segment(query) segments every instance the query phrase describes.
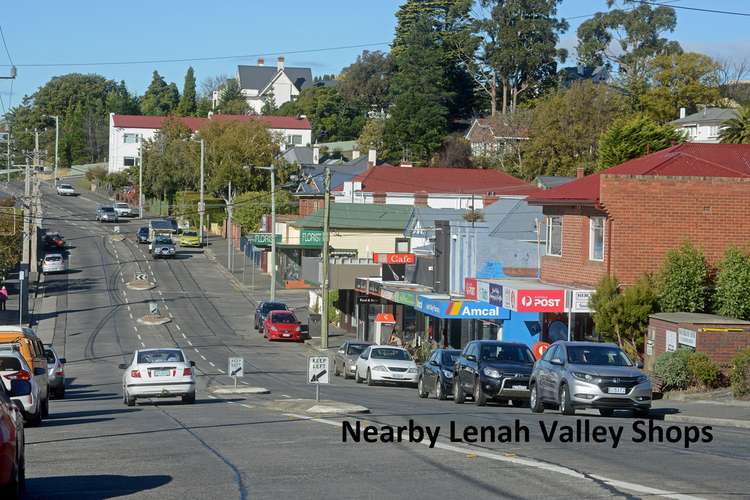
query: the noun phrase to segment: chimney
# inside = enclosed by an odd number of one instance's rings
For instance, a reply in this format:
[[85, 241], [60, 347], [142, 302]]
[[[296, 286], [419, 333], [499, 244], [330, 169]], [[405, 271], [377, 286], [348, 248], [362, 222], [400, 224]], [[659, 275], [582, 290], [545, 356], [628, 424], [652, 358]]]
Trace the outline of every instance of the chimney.
[[279, 56], [277, 62], [277, 70], [279, 71], [283, 71], [285, 66], [285, 60], [284, 56]]
[[259, 57], [257, 61], [257, 65], [260, 66], [264, 66], [264, 58], [260, 57]]
[[679, 112], [679, 118], [682, 119], [686, 117], [686, 108], [684, 107], [680, 107]]
[[352, 160], [358, 159], [360, 156], [360, 152], [358, 149], [354, 149], [352, 152]]
[[377, 154], [376, 149], [369, 149], [368, 154], [368, 166], [375, 166], [377, 161]]
[[585, 176], [585, 172], [584, 167], [579, 166], [578, 168], [577, 166], [576, 177], [578, 179], [582, 178]]
[[320, 148], [316, 146], [314, 147], [313, 148], [313, 160], [312, 158], [313, 164], [319, 164], [320, 158]]

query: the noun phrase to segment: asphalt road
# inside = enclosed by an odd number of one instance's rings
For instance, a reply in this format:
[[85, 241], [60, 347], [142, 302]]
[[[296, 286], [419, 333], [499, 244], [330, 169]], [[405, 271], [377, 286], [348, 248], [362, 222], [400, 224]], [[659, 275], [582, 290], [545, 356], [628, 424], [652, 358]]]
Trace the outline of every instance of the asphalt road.
[[[69, 273], [48, 278], [45, 294], [57, 297], [54, 345], [67, 359], [68, 392], [65, 400], [51, 402], [50, 417], [41, 427], [27, 430], [27, 486], [29, 498], [310, 498], [624, 498], [747, 498], [750, 457], [750, 431], [714, 427], [712, 442], [695, 444], [686, 449], [681, 443], [632, 443], [634, 419], [626, 414], [604, 419], [592, 413], [566, 418], [553, 411], [531, 416], [529, 409], [492, 405], [486, 407], [418, 398], [414, 388], [364, 386], [337, 378], [321, 390], [324, 398], [366, 405], [372, 412], [361, 420], [376, 427], [415, 424], [441, 429], [437, 446], [432, 448], [422, 443], [342, 443], [341, 421], [357, 422], [357, 417], [314, 419], [273, 409], [273, 401], [313, 397], [313, 389], [305, 384], [306, 345], [269, 343], [252, 330], [252, 300], [233, 288], [220, 270], [199, 251], [181, 251], [176, 260], [152, 262], [132, 237], [139, 221], [119, 223], [126, 240], [113, 241], [113, 226], [93, 222], [96, 201], [89, 195], [61, 199], [45, 189], [46, 225], [63, 233], [70, 245]], [[168, 400], [143, 400], [131, 409], [122, 404], [120, 364], [138, 347], [179, 346], [196, 362], [199, 376], [198, 401], [192, 406]], [[620, 445], [614, 450], [611, 443], [544, 442], [539, 423], [575, 426], [577, 422], [624, 428]], [[459, 435], [467, 426], [516, 426], [516, 422], [529, 428], [529, 442], [468, 444], [448, 441], [452, 421]], [[245, 358], [246, 384], [270, 388], [270, 395], [216, 398], [207, 388], [232, 383], [225, 373], [228, 356]], [[156, 301], [173, 322], [163, 326], [142, 326], [135, 321], [148, 311], [148, 301]], [[151, 291], [136, 292], [124, 286], [138, 272], [145, 272], [159, 285]], [[665, 429], [670, 426], [657, 420], [655, 424]]]

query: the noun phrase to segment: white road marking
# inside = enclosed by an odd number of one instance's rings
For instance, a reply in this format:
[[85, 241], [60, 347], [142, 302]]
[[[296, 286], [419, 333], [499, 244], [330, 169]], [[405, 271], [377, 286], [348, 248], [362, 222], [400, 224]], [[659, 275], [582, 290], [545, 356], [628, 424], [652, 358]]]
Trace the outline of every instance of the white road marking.
[[132, 313], [129, 313], [129, 316], [132, 321], [134, 319]]
[[142, 341], [141, 343], [141, 346], [144, 347], [145, 347], [145, 345]]
[[142, 338], [140, 334], [137, 334], [138, 339], [141, 340], [142, 340]]
[[128, 305], [126, 307], [128, 311], [131, 311], [131, 307], [132, 306]]
[[194, 348], [194, 350], [196, 353], [200, 353], [199, 349], [198, 348]]
[[[479, 448], [450, 445], [442, 442], [436, 442], [435, 448], [465, 455], [469, 454], [495, 461], [510, 463], [525, 467], [539, 469], [549, 472], [553, 472], [583, 480], [596, 480], [618, 489], [622, 489], [644, 494], [679, 500], [704, 500], [703, 498], [660, 489], [653, 488], [639, 484], [611, 479], [604, 476], [591, 474], [587, 476], [576, 471], [565, 467], [538, 461], [534, 459], [503, 455], [486, 451]], [[312, 421], [336, 427], [342, 427], [342, 422], [326, 419], [288, 413], [283, 415], [305, 420]], [[429, 446], [429, 440], [424, 440], [418, 444]]]
[[249, 385], [249, 383], [244, 381], [240, 381], [240, 383], [245, 385]]
[[122, 283], [125, 283], [125, 281], [123, 277], [121, 276], [120, 278]]
[[284, 394], [280, 395], [285, 398], [290, 398], [291, 396]]
[[253, 407], [249, 405], [243, 403], [239, 403], [241, 404], [239, 405], [249, 409], [252, 409]]
[[185, 334], [183, 332], [182, 334], [183, 338], [187, 338]]
[[169, 309], [168, 305], [164, 304], [166, 305], [164, 306], [167, 311]]
[[176, 330], [181, 330], [181, 327], [177, 324], [174, 326], [178, 329]]
[[208, 395], [207, 397], [211, 399], [216, 399], [218, 398], [212, 395]]
[[213, 367], [215, 367], [215, 364], [214, 363], [209, 361], [209, 365]]
[[134, 331], [138, 332], [138, 330], [136, 326], [133, 326]]
[[204, 361], [208, 359], [203, 355], [201, 354], [200, 356]]
[[161, 297], [163, 294], [161, 290], [158, 290], [158, 293]]
[[187, 341], [190, 346], [192, 346], [193, 345], [191, 341], [189, 340]]
[[223, 370], [219, 368], [218, 371], [223, 374], [224, 372], [225, 374], [224, 370]]

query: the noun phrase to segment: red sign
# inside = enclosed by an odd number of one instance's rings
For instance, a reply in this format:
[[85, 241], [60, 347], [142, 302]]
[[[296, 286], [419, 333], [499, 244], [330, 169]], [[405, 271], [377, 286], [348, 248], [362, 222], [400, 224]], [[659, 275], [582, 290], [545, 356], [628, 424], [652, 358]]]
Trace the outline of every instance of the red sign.
[[378, 253], [374, 255], [374, 263], [391, 264], [415, 264], [415, 254], [409, 253]]
[[565, 308], [565, 290], [519, 290], [517, 297], [517, 312], [564, 312]]
[[539, 341], [534, 344], [532, 348], [533, 356], [534, 354], [535, 359], [539, 360], [544, 354], [548, 348], [549, 348], [550, 344], [546, 342]]
[[464, 278], [464, 296], [468, 299], [473, 300], [477, 300], [477, 278]]

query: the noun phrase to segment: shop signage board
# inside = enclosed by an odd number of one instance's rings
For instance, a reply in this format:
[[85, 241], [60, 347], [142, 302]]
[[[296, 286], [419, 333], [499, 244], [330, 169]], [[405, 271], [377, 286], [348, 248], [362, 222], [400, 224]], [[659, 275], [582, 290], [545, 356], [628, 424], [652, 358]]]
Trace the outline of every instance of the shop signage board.
[[677, 332], [674, 331], [666, 330], [666, 352], [673, 352], [677, 350]]
[[368, 279], [366, 278], [362, 278], [359, 277], [355, 278], [355, 290], [359, 292], [366, 293], [367, 293], [368, 289]]
[[381, 276], [383, 281], [390, 282], [396, 281], [399, 282], [406, 281], [406, 264], [387, 264], [383, 263], [381, 266]]
[[395, 297], [395, 293], [394, 291], [383, 288], [381, 292], [381, 296], [382, 298], [390, 301], [394, 301]]
[[437, 299], [433, 299], [420, 295], [417, 301], [416, 309], [426, 314], [445, 319], [508, 319], [508, 315], [500, 307], [477, 301]]
[[489, 302], [490, 304], [502, 307], [503, 303], [503, 286], [499, 284], [495, 283], [489, 283]]
[[544, 289], [542, 290], [518, 290], [516, 311], [521, 312], [565, 312], [565, 290]]
[[416, 295], [414, 292], [406, 291], [397, 291], [395, 297], [395, 302], [406, 305], [414, 307], [416, 304]]
[[478, 281], [477, 286], [477, 298], [479, 301], [489, 303], [490, 294], [489, 289], [489, 283], [485, 281]]
[[375, 253], [374, 256], [374, 262], [384, 264], [415, 264], [415, 254], [411, 253]]
[[369, 281], [368, 284], [368, 292], [373, 295], [380, 296], [382, 291], [382, 283], [378, 281]]
[[571, 308], [572, 312], [590, 313], [594, 311], [590, 307], [590, 301], [596, 290], [574, 290], [572, 293], [572, 303]]
[[512, 310], [516, 310], [517, 302], [517, 290], [513, 288], [507, 287], [503, 287], [503, 298], [502, 305], [505, 309]]
[[678, 328], [677, 335], [678, 333], [678, 344], [689, 346], [695, 348], [696, 346], [696, 332], [692, 330], [684, 328]]
[[[254, 233], [252, 239], [253, 245], [258, 246], [271, 246], [272, 243], [271, 238], [271, 233]], [[279, 234], [276, 234], [276, 242], [280, 243], [283, 237]]]
[[357, 297], [357, 303], [360, 304], [378, 304], [382, 301], [377, 297], [366, 295], [361, 295]]
[[477, 299], [477, 278], [470, 278], [466, 277], [468, 278], [464, 278], [464, 296], [468, 299], [473, 300]]
[[322, 247], [323, 243], [323, 234], [322, 230], [312, 229], [302, 229], [300, 233], [300, 246], [310, 248], [317, 248]]

